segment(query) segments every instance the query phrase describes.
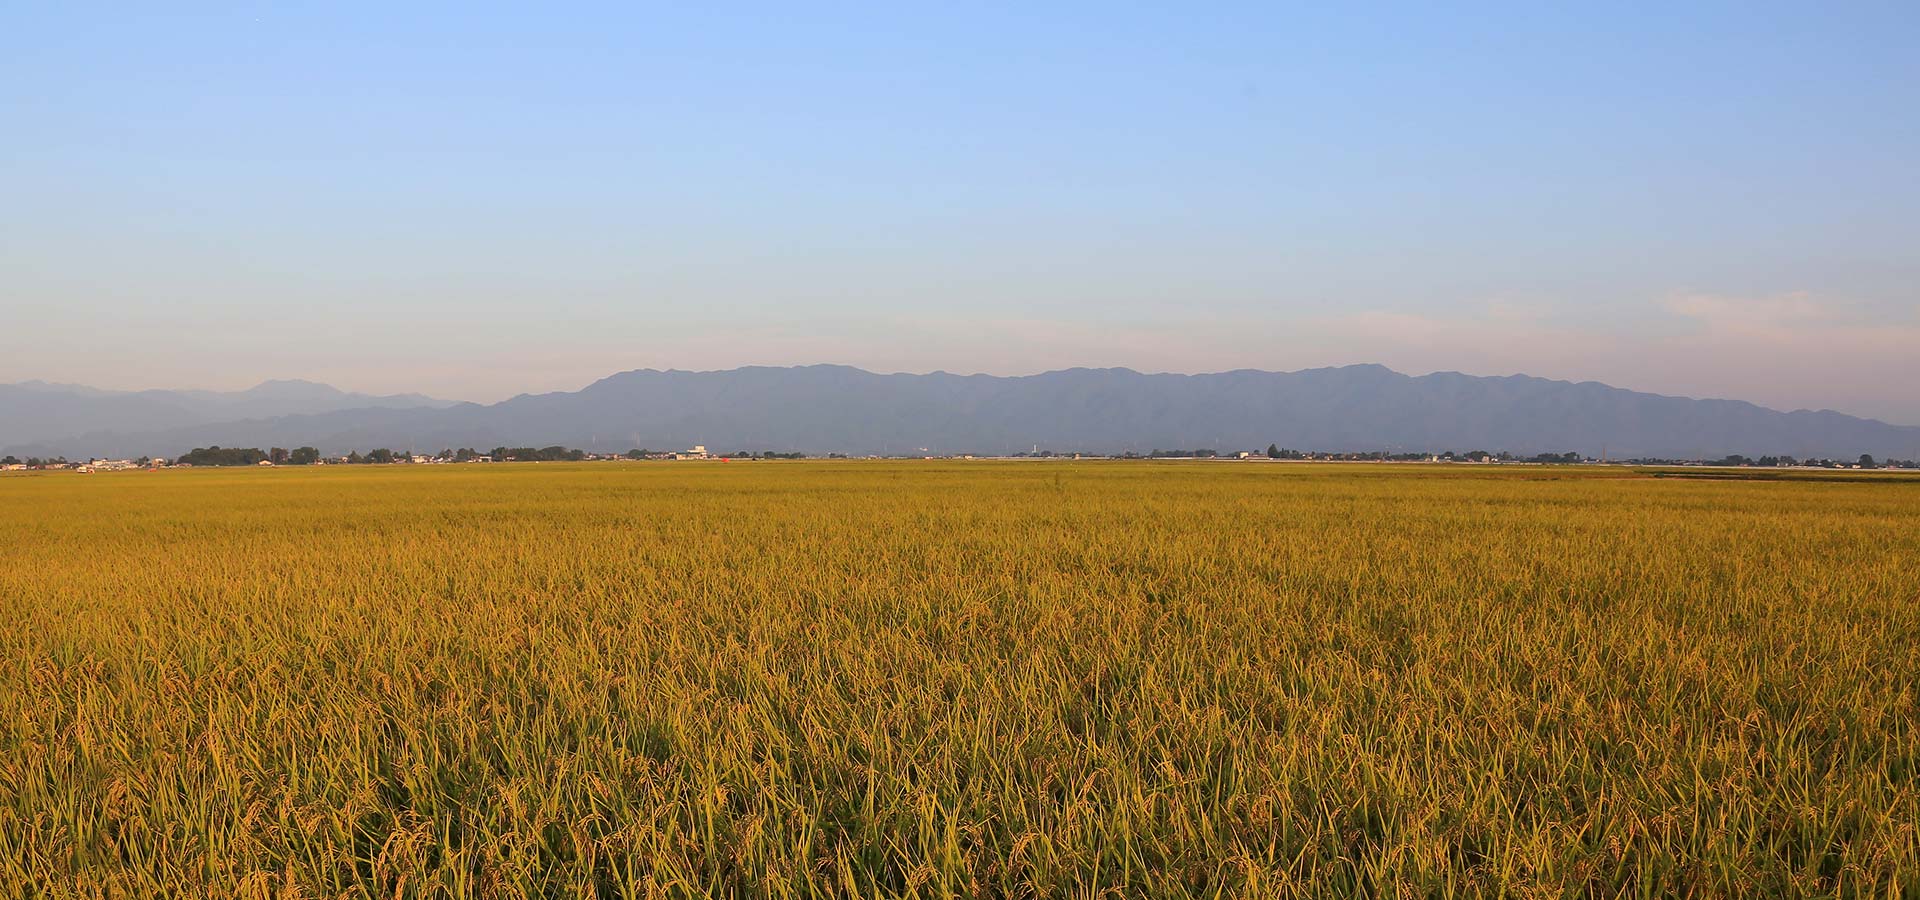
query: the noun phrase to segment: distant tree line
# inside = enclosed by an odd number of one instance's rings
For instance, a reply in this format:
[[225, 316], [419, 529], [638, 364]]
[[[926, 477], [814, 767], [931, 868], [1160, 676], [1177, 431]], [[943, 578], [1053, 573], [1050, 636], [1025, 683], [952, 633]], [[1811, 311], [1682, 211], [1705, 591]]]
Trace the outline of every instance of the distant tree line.
[[[310, 446], [289, 449], [276, 447], [263, 451], [258, 448], [224, 448], [215, 446], [196, 449], [180, 456], [176, 462], [195, 466], [254, 465], [264, 461], [279, 465], [310, 465], [330, 462], [337, 464], [384, 464], [410, 461], [415, 458], [411, 452], [388, 448], [377, 448], [366, 451], [353, 451], [341, 457], [323, 458], [319, 450]], [[486, 459], [494, 461], [578, 461], [601, 458], [582, 450], [554, 445], [542, 448], [501, 446], [484, 453], [472, 448], [445, 449], [432, 456], [435, 461], [470, 462]], [[754, 454], [743, 452], [742, 458], [802, 458], [802, 454], [786, 454], [772, 453]], [[644, 458], [648, 451], [636, 450], [626, 454], [632, 458]], [[41, 461], [36, 459], [29, 462], [38, 465]]]
[[[311, 465], [329, 462], [352, 464], [380, 464], [412, 461], [411, 453], [387, 448], [351, 452], [343, 457], [324, 459], [317, 448], [225, 448], [217, 446], [192, 449], [174, 462], [194, 466], [245, 466], [268, 462], [277, 465]], [[1537, 464], [1575, 464], [1592, 461], [1576, 452], [1543, 453], [1522, 457], [1509, 453], [1478, 450], [1434, 454], [1423, 452], [1351, 452], [1299, 451], [1270, 444], [1263, 455], [1274, 460], [1371, 461], [1523, 462]], [[1865, 454], [1850, 460], [1772, 455], [1751, 458], [1739, 453], [1712, 460], [1646, 457], [1613, 460], [1631, 465], [1701, 465], [1751, 467], [1788, 467], [1920, 469], [1920, 460], [1890, 459], [1882, 461]], [[543, 447], [497, 447], [484, 454], [472, 448], [445, 449], [432, 456], [433, 460], [446, 462], [503, 461], [576, 461], [612, 458], [558, 445]], [[1211, 459], [1229, 455], [1213, 449], [1153, 449], [1144, 459]], [[0, 459], [0, 465], [36, 468], [73, 465], [65, 457], [20, 457], [8, 455]], [[788, 460], [808, 458], [806, 453], [740, 450], [723, 456], [734, 459]], [[620, 455], [633, 460], [672, 458], [674, 452], [634, 449]], [[1044, 458], [1102, 455], [1037, 450], [1015, 453], [1015, 457]], [[1143, 456], [1131, 450], [1116, 458], [1139, 459]], [[844, 454], [831, 453], [827, 459], [846, 458]]]
[[[1739, 454], [1732, 454], [1717, 460], [1707, 461], [1707, 465], [1743, 467], [1799, 467], [1872, 469], [1885, 468], [1920, 468], [1920, 461], [1912, 460], [1890, 459], [1883, 462], [1868, 454], [1863, 454], [1852, 460], [1837, 460], [1825, 458], [1797, 459], [1791, 456], [1763, 456], [1756, 459]], [[1636, 459], [1631, 462], [1652, 465], [1690, 464], [1698, 461], [1686, 460]]]
[[69, 465], [67, 458], [61, 456], [45, 458], [30, 456], [23, 460], [13, 455], [9, 455], [0, 459], [0, 465], [10, 466], [23, 465], [32, 468], [37, 468], [49, 465]]
[[543, 448], [522, 447], [518, 448], [495, 447], [489, 455], [496, 461], [573, 461], [584, 460], [587, 456], [585, 451], [556, 445]]
[[270, 460], [268, 454], [257, 448], [223, 448], [216, 445], [204, 448], [197, 448], [180, 456], [175, 463], [196, 466], [241, 466], [256, 465], [261, 462]]

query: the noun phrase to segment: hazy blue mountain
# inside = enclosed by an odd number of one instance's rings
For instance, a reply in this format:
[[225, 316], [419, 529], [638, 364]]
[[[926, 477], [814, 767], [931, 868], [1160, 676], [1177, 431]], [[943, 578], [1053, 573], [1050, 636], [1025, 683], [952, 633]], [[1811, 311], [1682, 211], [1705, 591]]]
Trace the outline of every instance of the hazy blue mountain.
[[136, 433], [218, 423], [371, 408], [405, 409], [448, 406], [446, 402], [415, 394], [380, 396], [345, 392], [324, 384], [295, 380], [268, 381], [244, 391], [227, 392], [188, 390], [109, 391], [85, 386], [34, 381], [0, 385], [0, 445], [36, 445], [56, 443], [91, 433]]
[[1553, 451], [1691, 457], [1748, 454], [1920, 456], [1920, 430], [1826, 411], [1778, 412], [1740, 401], [1686, 399], [1524, 376], [1478, 377], [1446, 372], [1412, 378], [1374, 364], [1281, 373], [1247, 370], [1201, 375], [1145, 374], [1125, 369], [1072, 369], [1020, 377], [878, 374], [842, 366], [756, 367], [707, 372], [639, 370], [616, 374], [575, 392], [524, 395], [491, 405], [338, 410], [260, 420], [153, 428], [125, 427], [10, 449], [78, 455], [173, 454], [197, 446], [316, 446], [329, 453], [380, 446], [419, 450], [560, 444], [598, 450], [678, 448], [697, 443], [719, 450], [752, 449], [905, 453], [1000, 453], [1033, 448], [1095, 452], [1183, 448], [1256, 449], [1275, 443], [1296, 449]]

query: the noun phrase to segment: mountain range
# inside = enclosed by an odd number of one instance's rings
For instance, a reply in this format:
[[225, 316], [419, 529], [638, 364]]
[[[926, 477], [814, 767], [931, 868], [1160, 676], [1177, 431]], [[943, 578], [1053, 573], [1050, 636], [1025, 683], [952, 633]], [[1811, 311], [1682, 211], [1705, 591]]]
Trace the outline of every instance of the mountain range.
[[0, 385], [0, 444], [70, 447], [82, 457], [93, 442], [112, 447], [119, 438], [157, 431], [180, 431], [215, 424], [352, 410], [439, 408], [452, 404], [416, 394], [374, 395], [345, 392], [324, 384], [299, 380], [271, 380], [242, 391], [170, 390], [114, 391], [79, 385], [31, 381]]
[[638, 370], [611, 375], [578, 391], [523, 395], [493, 404], [448, 403], [417, 395], [367, 396], [308, 382], [272, 382], [238, 393], [187, 391], [108, 392], [35, 382], [0, 386], [0, 453], [72, 456], [174, 455], [197, 446], [316, 446], [327, 454], [382, 447], [420, 450], [561, 444], [590, 450], [669, 449], [704, 444], [718, 450], [799, 450], [814, 453], [1002, 453], [1035, 448], [1085, 452], [1167, 449], [1258, 449], [1273, 443], [1297, 449], [1341, 451], [1575, 451], [1593, 455], [1710, 458], [1732, 453], [1806, 456], [1920, 456], [1920, 429], [1826, 411], [1781, 412], [1734, 400], [1699, 400], [1525, 376], [1484, 377], [1445, 372], [1411, 377], [1374, 364], [1280, 372], [1249, 370], [1190, 375], [1078, 368], [1025, 376], [873, 373], [842, 365], [750, 367], [722, 371]]

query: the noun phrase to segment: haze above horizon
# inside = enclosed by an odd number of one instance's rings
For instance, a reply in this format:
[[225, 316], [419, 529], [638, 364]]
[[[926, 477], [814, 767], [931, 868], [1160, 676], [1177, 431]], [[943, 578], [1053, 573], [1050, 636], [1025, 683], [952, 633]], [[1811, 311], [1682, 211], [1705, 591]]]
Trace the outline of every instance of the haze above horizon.
[[1298, 11], [1253, 4], [1185, 14], [1082, 4], [1033, 9], [648, 10], [593, 4], [562, 13], [344, 4], [309, 10], [240, 6], [184, 11], [15, 7], [0, 16], [0, 383], [40, 379], [110, 388], [245, 388], [266, 379], [309, 379], [352, 391], [490, 401], [518, 393], [574, 389], [620, 370], [838, 363], [879, 371], [1023, 374], [1079, 366], [1189, 372], [1379, 363], [1406, 373], [1518, 374], [1920, 423], [1920, 116], [1920, 7], [1748, 5], [1592, 13], [1519, 8]]

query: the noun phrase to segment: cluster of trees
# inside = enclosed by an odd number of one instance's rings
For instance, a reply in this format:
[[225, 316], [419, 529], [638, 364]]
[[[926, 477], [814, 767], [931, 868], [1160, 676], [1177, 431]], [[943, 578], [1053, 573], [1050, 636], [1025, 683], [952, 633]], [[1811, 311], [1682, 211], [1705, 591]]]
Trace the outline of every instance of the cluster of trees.
[[42, 458], [29, 456], [24, 460], [12, 455], [8, 455], [0, 459], [0, 465], [10, 466], [17, 465], [25, 465], [29, 467], [37, 468], [46, 465], [64, 465], [69, 464], [65, 457]]
[[1726, 457], [1708, 463], [1717, 466], [1758, 466], [1763, 467], [1794, 466], [1799, 464], [1793, 457], [1766, 456], [1756, 459], [1751, 459], [1740, 454], [1732, 454]]
[[586, 451], [554, 445], [543, 448], [522, 447], [518, 448], [496, 447], [489, 454], [494, 461], [577, 461], [587, 459]]
[[357, 451], [350, 452], [343, 461], [347, 464], [385, 464], [410, 460], [410, 455], [404, 452], [386, 448], [376, 448], [364, 454]]
[[275, 447], [268, 450], [268, 460], [276, 465], [309, 465], [318, 463], [320, 459], [319, 451], [315, 448], [310, 446], [303, 446], [290, 451], [285, 448]]
[[[176, 458], [175, 463], [197, 466], [237, 466], [256, 465], [263, 461], [278, 465], [310, 465], [319, 463], [322, 459], [317, 448], [307, 446], [291, 449], [274, 447], [264, 451], [258, 448], [224, 448], [217, 446], [197, 448]], [[389, 462], [405, 456], [391, 450], [376, 450], [365, 456], [355, 453], [348, 457], [348, 462]]]
[[625, 458], [632, 460], [661, 459], [669, 459], [674, 457], [678, 451], [664, 450], [658, 451], [645, 448], [637, 448], [628, 450], [624, 455]]
[[[256, 448], [223, 448], [216, 446], [197, 449], [180, 457], [178, 462], [195, 465], [254, 465], [264, 460], [279, 465], [312, 465], [323, 461], [317, 448], [306, 446], [290, 449], [276, 447], [264, 452]], [[489, 455], [496, 460], [579, 460], [588, 457], [583, 451], [553, 446], [545, 448], [495, 448]], [[385, 464], [410, 461], [410, 452], [388, 448], [376, 448], [365, 452], [354, 451], [339, 460], [347, 464]], [[479, 459], [483, 455], [471, 448], [462, 448], [458, 450], [442, 450], [435, 459], [464, 462]]]
[[473, 448], [464, 447], [457, 449], [444, 449], [435, 455], [436, 459], [463, 463], [476, 461], [485, 456], [491, 459], [499, 458], [488, 454], [483, 454]]
[[1891, 468], [1920, 468], [1920, 461], [1892, 459], [1881, 462], [1871, 455], [1863, 454], [1853, 460], [1821, 458], [1798, 459], [1787, 455], [1769, 455], [1751, 459], [1741, 454], [1731, 454], [1718, 459], [1708, 461], [1681, 459], [1651, 458], [1634, 458], [1627, 462], [1642, 465], [1686, 465], [1704, 463], [1708, 465], [1734, 467], [1788, 467], [1853, 468], [1868, 469]]
[[257, 448], [223, 448], [216, 445], [204, 448], [197, 448], [180, 456], [176, 461], [179, 464], [198, 466], [239, 466], [256, 465], [261, 462], [269, 460], [269, 454]]
[[1813, 458], [1798, 460], [1790, 456], [1764, 456], [1757, 459], [1749, 459], [1737, 453], [1712, 463], [1716, 465], [1769, 467], [1776, 466], [1803, 466], [1829, 468], [1840, 468], [1857, 467], [1863, 469], [1892, 468], [1920, 468], [1920, 462], [1909, 460], [1889, 459], [1882, 463], [1870, 454], [1863, 454], [1851, 461], [1822, 458]]
[[[276, 447], [266, 451], [255, 448], [223, 448], [215, 446], [197, 449], [180, 457], [178, 462], [199, 466], [252, 465], [265, 461], [280, 465], [311, 465], [323, 461], [317, 448], [306, 446], [290, 450]], [[441, 451], [433, 457], [442, 461], [471, 462], [487, 456], [496, 461], [576, 461], [590, 458], [585, 451], [556, 445], [543, 448], [524, 447], [520, 448], [497, 447], [485, 455], [472, 448], [448, 449]], [[410, 452], [388, 448], [377, 448], [365, 452], [353, 451], [338, 461], [348, 464], [385, 464], [412, 460]]]
[[[750, 459], [773, 460], [777, 459], [794, 460], [807, 458], [806, 454], [797, 452], [761, 451], [739, 450], [729, 454], [710, 454], [714, 456], [730, 459]], [[633, 460], [640, 460], [669, 457], [677, 451], [656, 451], [645, 448], [636, 448], [626, 452], [623, 457]]]
[[[514, 448], [501, 446], [484, 453], [472, 448], [444, 449], [433, 455], [434, 460], [454, 462], [472, 462], [485, 458], [494, 461], [576, 461], [590, 458], [585, 451], [555, 445], [543, 448], [522, 447]], [[348, 464], [379, 464], [410, 461], [413, 455], [406, 451], [390, 449], [374, 449], [364, 453], [352, 452], [343, 460]], [[300, 460], [296, 458], [293, 463], [299, 464]]]

